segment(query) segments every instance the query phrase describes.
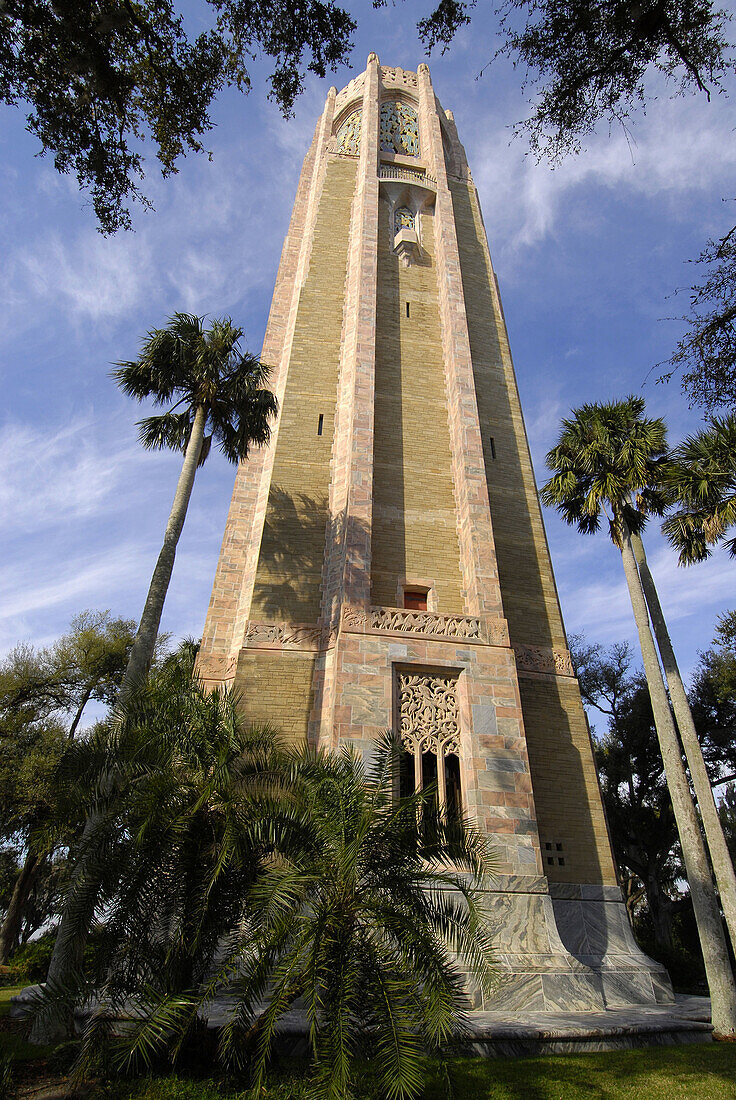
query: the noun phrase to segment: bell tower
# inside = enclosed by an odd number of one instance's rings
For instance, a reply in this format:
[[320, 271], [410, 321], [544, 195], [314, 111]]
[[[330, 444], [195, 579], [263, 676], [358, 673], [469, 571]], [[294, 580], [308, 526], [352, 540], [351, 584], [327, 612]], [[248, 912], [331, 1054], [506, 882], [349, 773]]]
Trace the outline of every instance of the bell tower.
[[405, 784], [436, 783], [443, 804], [464, 806], [490, 837], [500, 870], [490, 893], [502, 979], [496, 1002], [514, 1010], [577, 1009], [671, 1000], [667, 972], [636, 949], [617, 882], [586, 722], [566, 643], [498, 291], [477, 194], [452, 114], [440, 107], [425, 63], [415, 72], [382, 66], [372, 53], [365, 70], [338, 93], [331, 89], [304, 162], [270, 311], [261, 359], [270, 364], [281, 411], [270, 446], [253, 453], [237, 475], [199, 657], [199, 675], [212, 684], [237, 685], [248, 719], [273, 722], [291, 741], [333, 748], [348, 742], [364, 753], [388, 726], [400, 732], [405, 752]]

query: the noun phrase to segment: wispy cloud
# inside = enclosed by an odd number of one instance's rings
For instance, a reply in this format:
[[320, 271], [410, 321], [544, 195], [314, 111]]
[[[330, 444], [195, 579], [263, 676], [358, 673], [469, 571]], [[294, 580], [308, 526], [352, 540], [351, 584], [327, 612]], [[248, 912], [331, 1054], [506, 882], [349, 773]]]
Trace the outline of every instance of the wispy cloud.
[[144, 311], [183, 309], [200, 313], [231, 308], [245, 293], [273, 279], [285, 225], [276, 224], [272, 213], [274, 193], [279, 194], [278, 211], [286, 220], [290, 204], [279, 193], [291, 173], [266, 174], [243, 138], [218, 150], [216, 165], [204, 159], [195, 162], [185, 176], [164, 182], [153, 180], [149, 188], [157, 213], [136, 212], [136, 231], [103, 238], [96, 230], [91, 216], [75, 232], [43, 231], [20, 244], [9, 238], [0, 283], [0, 300], [13, 307], [16, 326], [38, 323], [31, 304], [41, 300], [65, 321], [80, 326], [92, 322], [113, 325]]
[[120, 507], [121, 488], [135, 484], [135, 475], [142, 464], [150, 459], [134, 441], [110, 446], [109, 439], [114, 430], [111, 424], [105, 424], [107, 440], [102, 440], [103, 426], [94, 422], [91, 417], [82, 417], [64, 426], [42, 430], [20, 422], [8, 422], [0, 427], [0, 511], [6, 516], [13, 516], [14, 534], [19, 535], [37, 531], [51, 532], [58, 525], [67, 525], [83, 517], [98, 516], [108, 509]]
[[475, 132], [471, 139], [475, 179], [486, 202], [489, 233], [507, 256], [520, 246], [529, 246], [554, 233], [565, 203], [589, 186], [677, 203], [703, 188], [711, 192], [721, 184], [724, 194], [729, 193], [736, 161], [736, 143], [733, 139], [733, 120], [727, 104], [719, 100], [708, 105], [699, 97], [669, 98], [664, 84], [654, 90], [663, 93], [651, 103], [647, 114], [639, 114], [630, 135], [619, 127], [610, 132], [604, 127], [589, 140], [584, 155], [567, 157], [555, 170], [527, 155], [523, 138], [511, 141], [508, 127], [490, 107], [475, 123]]

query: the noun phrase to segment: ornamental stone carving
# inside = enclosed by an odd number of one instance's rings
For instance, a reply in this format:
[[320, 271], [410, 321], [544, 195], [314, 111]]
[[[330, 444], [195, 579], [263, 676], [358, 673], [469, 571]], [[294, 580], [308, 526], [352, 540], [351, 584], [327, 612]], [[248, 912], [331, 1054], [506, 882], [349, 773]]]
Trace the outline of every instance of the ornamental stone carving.
[[381, 150], [392, 153], [415, 157], [419, 156], [420, 150], [418, 118], [417, 111], [409, 105], [398, 101], [388, 101], [381, 104], [380, 115], [379, 142]]
[[435, 613], [398, 610], [383, 608], [372, 608], [371, 613], [370, 624], [373, 629], [404, 632], [417, 632], [435, 634], [456, 638], [482, 638], [481, 619], [458, 616], [442, 616]]
[[236, 674], [238, 656], [207, 656], [197, 658], [196, 671], [197, 677], [203, 680], [222, 681], [232, 680]]
[[338, 152], [355, 156], [359, 155], [360, 149], [362, 114], [362, 108], [358, 108], [347, 117], [338, 130], [336, 136], [336, 148]]
[[406, 71], [398, 67], [381, 67], [381, 77], [384, 84], [390, 83], [404, 85], [410, 87], [417, 87], [417, 74], [411, 71]]
[[319, 646], [322, 634], [321, 627], [308, 624], [272, 623], [261, 623], [250, 621], [246, 629], [244, 643], [245, 647], [262, 648], [282, 648], [305, 649], [313, 650]]
[[365, 628], [368, 624], [368, 614], [365, 609], [348, 606], [342, 610], [342, 625], [345, 627], [351, 627], [361, 629]]
[[427, 634], [500, 646], [508, 646], [507, 626], [505, 620], [484, 620], [478, 617], [458, 616], [445, 616], [431, 612], [411, 611], [397, 608], [377, 607], [365, 608], [347, 606], [342, 611], [342, 627], [348, 630]]
[[514, 647], [518, 671], [569, 676], [575, 675], [568, 649], [556, 649], [545, 647], [515, 644]]
[[361, 74], [354, 78], [336, 95], [335, 106], [336, 111], [340, 110], [347, 100], [357, 95], [363, 86], [365, 78], [365, 74]]
[[402, 229], [406, 229], [415, 230], [415, 215], [408, 207], [402, 206], [395, 211], [394, 218], [394, 232], [397, 233]]
[[400, 737], [404, 748], [414, 754], [428, 752], [441, 756], [459, 751], [459, 731], [455, 678], [418, 673], [400, 672], [398, 676]]

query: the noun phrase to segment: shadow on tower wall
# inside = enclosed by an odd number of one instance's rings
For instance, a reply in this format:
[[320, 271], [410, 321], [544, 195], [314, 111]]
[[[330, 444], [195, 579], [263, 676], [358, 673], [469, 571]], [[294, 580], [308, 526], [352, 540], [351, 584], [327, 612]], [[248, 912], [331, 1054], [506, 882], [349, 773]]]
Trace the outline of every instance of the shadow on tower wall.
[[328, 516], [328, 503], [326, 494], [291, 493], [276, 485], [272, 485], [262, 535], [258, 568], [252, 601], [251, 618], [271, 621], [316, 622], [319, 616], [320, 589]]
[[[263, 530], [258, 567], [250, 617], [254, 619], [261, 617], [267, 621], [283, 621], [315, 623], [320, 619], [324, 580], [325, 564], [328, 560], [334, 569], [340, 569], [339, 559], [345, 554], [345, 544], [348, 534], [344, 513], [330, 518], [328, 511], [328, 499], [325, 494], [291, 493], [278, 486], [272, 486]], [[368, 528], [362, 520], [352, 516], [349, 530], [353, 540], [362, 541]]]

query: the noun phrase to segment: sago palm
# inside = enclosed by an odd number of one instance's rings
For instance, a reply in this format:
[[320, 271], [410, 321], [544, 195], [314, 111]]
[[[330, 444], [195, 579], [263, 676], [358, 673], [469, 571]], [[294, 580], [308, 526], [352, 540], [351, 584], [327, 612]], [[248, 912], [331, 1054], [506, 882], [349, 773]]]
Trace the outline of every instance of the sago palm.
[[[647, 578], [654, 621], [659, 606], [643, 552], [640, 536], [650, 514], [662, 515], [668, 499], [662, 489], [669, 463], [665, 425], [661, 419], [644, 417], [645, 405], [641, 397], [631, 396], [624, 400], [603, 405], [589, 404], [573, 411], [572, 417], [563, 421], [559, 443], [547, 454], [547, 466], [554, 473], [540, 493], [543, 503], [557, 509], [565, 521], [584, 533], [597, 532], [605, 515], [612, 540], [620, 551], [637, 628], [664, 766], [676, 819], [711, 992], [714, 1026], [719, 1033], [736, 1034], [736, 990], [721, 923], [720, 911], [697, 816], [681, 756], [679, 743], [649, 623], [647, 604], [642, 581]], [[701, 754], [696, 741], [689, 746], [694, 759]], [[718, 853], [717, 837], [710, 849]], [[637, 542], [639, 566], [633, 541]]]
[[[723, 540], [728, 530], [736, 524], [736, 413], [721, 418], [713, 417], [708, 427], [687, 438], [674, 451], [669, 481], [678, 503], [677, 511], [664, 522], [663, 529], [673, 547], [678, 551], [680, 563], [686, 565], [705, 560], [712, 552], [711, 548]], [[730, 554], [736, 557], [736, 538], [725, 541]]]
[[170, 449], [183, 452], [184, 459], [166, 530], [120, 693], [123, 701], [150, 667], [177, 546], [184, 522], [197, 468], [207, 459], [213, 440], [230, 463], [245, 461], [251, 447], [266, 444], [270, 437], [270, 421], [278, 411], [275, 397], [265, 386], [271, 371], [254, 356], [239, 349], [243, 332], [228, 319], [214, 320], [206, 330], [202, 318], [177, 312], [164, 328], [149, 331], [136, 360], [119, 363], [112, 374], [124, 393], [138, 401], [151, 400], [159, 406], [170, 405], [166, 412], [139, 421], [139, 438], [145, 449]]

